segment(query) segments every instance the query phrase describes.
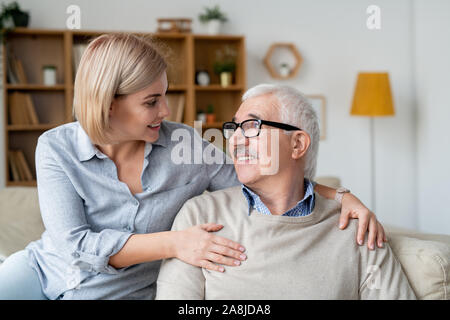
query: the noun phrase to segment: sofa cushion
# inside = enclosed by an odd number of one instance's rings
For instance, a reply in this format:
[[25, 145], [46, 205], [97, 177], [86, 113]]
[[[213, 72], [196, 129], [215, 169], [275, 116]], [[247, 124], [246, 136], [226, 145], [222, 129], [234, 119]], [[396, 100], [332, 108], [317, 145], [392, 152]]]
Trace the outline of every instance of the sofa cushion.
[[42, 222], [38, 201], [37, 188], [33, 187], [8, 187], [0, 190], [0, 262], [4, 260], [9, 255], [24, 248], [31, 241], [39, 239], [44, 230], [44, 226]]
[[[395, 255], [399, 261], [418, 299], [433, 299], [446, 300], [450, 299], [450, 245], [445, 241], [433, 241], [420, 239], [402, 234], [388, 233], [389, 243]], [[447, 239], [447, 236], [442, 236], [443, 240]]]
[[[385, 226], [390, 245], [398, 259], [418, 299], [450, 299], [450, 235], [435, 235], [420, 233], [409, 230], [395, 228], [391, 226]], [[41, 218], [38, 201], [37, 188], [33, 187], [8, 187], [0, 190], [0, 262], [9, 255], [24, 248], [30, 242], [40, 238], [44, 228]]]
[[394, 226], [390, 225], [385, 225], [384, 227], [388, 235], [390, 234], [407, 236], [408, 237], [424, 240], [428, 240], [433, 241], [442, 242], [450, 246], [450, 235], [425, 233], [413, 230]]

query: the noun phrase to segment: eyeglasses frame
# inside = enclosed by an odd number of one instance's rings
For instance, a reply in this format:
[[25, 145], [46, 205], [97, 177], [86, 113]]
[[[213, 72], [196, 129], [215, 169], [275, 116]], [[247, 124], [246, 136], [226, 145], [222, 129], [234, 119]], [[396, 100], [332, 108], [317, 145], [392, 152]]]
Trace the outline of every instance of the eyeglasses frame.
[[[236, 125], [236, 128], [234, 132], [239, 128], [241, 128], [243, 136], [247, 138], [251, 138], [259, 136], [259, 135], [261, 131], [261, 127], [262, 125], [266, 125], [274, 127], [288, 131], [296, 131], [298, 130], [303, 131], [303, 130], [297, 127], [287, 124], [283, 123], [264, 120], [258, 119], [248, 119], [239, 123], [232, 121], [230, 121], [223, 123], [222, 127], [222, 131], [226, 139], [230, 138], [226, 138], [225, 131], [225, 126], [228, 124], [232, 124]], [[242, 126], [245, 122], [256, 121], [259, 123], [258, 127], [258, 131], [257, 135], [250, 137], [246, 136], [244, 130]]]

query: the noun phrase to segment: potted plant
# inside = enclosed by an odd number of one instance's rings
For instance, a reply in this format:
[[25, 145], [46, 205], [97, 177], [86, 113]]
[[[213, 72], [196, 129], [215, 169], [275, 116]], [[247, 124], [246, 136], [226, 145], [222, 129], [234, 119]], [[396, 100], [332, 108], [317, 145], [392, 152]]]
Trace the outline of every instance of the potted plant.
[[210, 103], [207, 107], [207, 109], [206, 122], [212, 124], [210, 123], [214, 123], [216, 119], [215, 117], [214, 110], [214, 106], [211, 104]]
[[2, 10], [0, 14], [0, 29], [11, 29], [17, 27], [27, 27], [29, 22], [29, 14], [26, 12], [21, 10], [19, 4], [15, 1], [7, 5], [2, 4]]
[[232, 84], [232, 75], [236, 68], [236, 63], [237, 51], [233, 48], [229, 46], [225, 46], [223, 50], [216, 51], [216, 60], [213, 67], [215, 73], [219, 75], [220, 79], [220, 83], [222, 87], [226, 87]]
[[288, 64], [286, 63], [281, 63], [280, 65], [279, 72], [282, 77], [288, 77], [291, 72], [291, 70]]
[[209, 34], [215, 35], [220, 33], [220, 31], [222, 24], [228, 20], [226, 16], [222, 11], [221, 13], [219, 6], [217, 5], [211, 8], [205, 7], [205, 11], [199, 15], [199, 21], [207, 25], [207, 29]]
[[3, 43], [5, 40], [5, 36], [7, 35], [8, 31], [13, 29], [16, 27], [27, 27], [29, 20], [29, 14], [21, 10], [17, 2], [15, 1], [7, 5], [2, 4], [2, 10], [0, 14], [0, 39]]

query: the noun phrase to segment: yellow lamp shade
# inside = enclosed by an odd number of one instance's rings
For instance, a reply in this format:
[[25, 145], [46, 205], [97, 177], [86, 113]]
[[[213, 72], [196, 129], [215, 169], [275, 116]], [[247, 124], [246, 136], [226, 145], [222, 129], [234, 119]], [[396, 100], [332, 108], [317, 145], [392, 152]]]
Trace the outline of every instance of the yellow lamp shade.
[[389, 73], [372, 73], [360, 72], [358, 75], [351, 111], [351, 115], [368, 116], [390, 116], [395, 114], [392, 98], [389, 80]]

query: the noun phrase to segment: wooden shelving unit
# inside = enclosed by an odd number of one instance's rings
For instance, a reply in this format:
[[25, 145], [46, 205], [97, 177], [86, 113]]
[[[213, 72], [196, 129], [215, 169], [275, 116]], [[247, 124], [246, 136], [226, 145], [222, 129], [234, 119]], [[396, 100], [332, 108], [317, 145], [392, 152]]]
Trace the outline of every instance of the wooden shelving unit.
[[[7, 33], [3, 52], [3, 71], [4, 114], [6, 181], [6, 186], [36, 186], [34, 155], [38, 137], [44, 132], [62, 124], [74, 121], [72, 116], [73, 86], [75, 73], [73, 59], [73, 48], [79, 44], [86, 43], [94, 37], [110, 32], [104, 31], [55, 30], [19, 28]], [[183, 123], [193, 126], [198, 110], [206, 111], [208, 104], [213, 104], [216, 115], [216, 122], [203, 125], [203, 130], [210, 128], [221, 128], [223, 122], [231, 119], [239, 106], [241, 97], [246, 88], [245, 38], [242, 36], [226, 35], [211, 36], [207, 35], [132, 32], [137, 35], [150, 36], [165, 46], [169, 52], [168, 59], [169, 67], [167, 71], [169, 83], [169, 93], [184, 93], [185, 103], [183, 117]], [[40, 124], [11, 124], [9, 110], [10, 97], [16, 92], [30, 94]], [[218, 76], [213, 73], [216, 51], [226, 46], [231, 46], [237, 50], [236, 68], [232, 85], [224, 88], [220, 86]], [[33, 175], [33, 181], [14, 181], [8, 159], [8, 150], [22, 150], [26, 161]], [[21, 61], [28, 82], [11, 84], [7, 82], [7, 52], [5, 46]], [[45, 65], [56, 65], [57, 84], [52, 86], [43, 85], [41, 68]], [[199, 86], [195, 84], [195, 74], [197, 70], [207, 70], [211, 79], [211, 84], [207, 86]]]

